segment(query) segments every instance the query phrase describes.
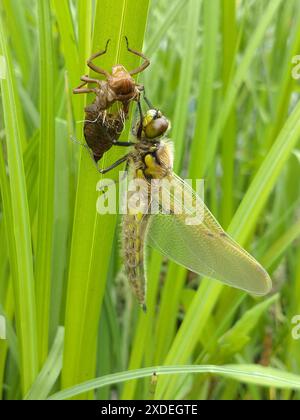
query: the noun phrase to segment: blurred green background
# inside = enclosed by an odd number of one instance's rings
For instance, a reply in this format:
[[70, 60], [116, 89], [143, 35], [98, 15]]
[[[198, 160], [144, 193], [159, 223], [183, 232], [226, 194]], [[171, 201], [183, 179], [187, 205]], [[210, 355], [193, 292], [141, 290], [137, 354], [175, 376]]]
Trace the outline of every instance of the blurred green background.
[[[299, 191], [300, 165], [299, 137], [300, 133], [299, 70], [300, 38], [300, 4], [298, 0], [173, 0], [93, 0], [0, 0], [0, 74], [1, 90], [0, 113], [0, 312], [6, 320], [6, 340], [0, 340], [0, 396], [4, 399], [86, 398], [117, 399], [300, 399], [300, 341], [292, 337], [293, 319], [300, 311]], [[205, 178], [205, 202], [225, 229], [263, 264], [273, 278], [273, 291], [268, 297], [257, 299], [208, 279], [201, 279], [153, 251], [149, 257], [148, 312], [142, 314], [122, 273], [118, 236], [120, 221], [117, 216], [96, 214], [98, 173], [85, 149], [69, 141], [71, 135], [82, 141], [84, 106], [94, 98], [72, 95], [72, 88], [78, 86], [80, 76], [87, 73], [86, 58], [103, 47], [108, 38], [112, 40], [107, 54], [101, 58], [101, 65], [109, 70], [113, 64], [122, 63], [128, 70], [138, 65], [137, 59], [126, 51], [124, 35], [129, 37], [131, 47], [144, 52], [152, 63], [139, 79], [146, 87], [147, 97], [173, 121], [170, 137], [175, 142], [175, 170], [182, 177]], [[125, 151], [111, 149], [100, 163], [106, 167]], [[131, 134], [129, 120], [121, 139]], [[158, 375], [157, 385], [150, 379], [154, 369]], [[118, 169], [111, 176], [118, 177]]]

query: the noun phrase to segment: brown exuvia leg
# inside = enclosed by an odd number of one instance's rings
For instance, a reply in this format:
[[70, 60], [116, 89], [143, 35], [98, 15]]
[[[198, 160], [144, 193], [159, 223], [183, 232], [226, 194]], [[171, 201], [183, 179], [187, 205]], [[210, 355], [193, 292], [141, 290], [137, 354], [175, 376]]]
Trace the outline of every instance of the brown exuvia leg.
[[94, 88], [82, 88], [89, 82], [84, 80], [85, 78], [88, 76], [82, 76], [81, 79], [82, 80], [85, 82], [83, 83], [76, 88], [73, 89], [73, 94], [79, 94], [88, 93], [92, 93], [92, 92], [96, 94], [97, 92], [98, 91]]
[[144, 61], [142, 64], [142, 65], [135, 69], [130, 71], [130, 75], [134, 75], [139, 73], [146, 69], [150, 64], [150, 60], [143, 54], [142, 53], [132, 49], [129, 46], [129, 42], [127, 37], [125, 35], [125, 38], [127, 46], [127, 50], [132, 53], [144, 59]]
[[84, 85], [88, 83], [94, 83], [100, 85], [101, 85], [101, 81], [97, 79], [89, 77], [88, 75], [85, 75], [80, 78], [84, 83], [83, 85]]
[[107, 52], [108, 45], [110, 41], [110, 39], [109, 39], [106, 44], [106, 45], [105, 49], [97, 53], [92, 55], [87, 61], [87, 65], [93, 70], [98, 73], [104, 75], [105, 77], [109, 77], [109, 73], [105, 70], [97, 66], [93, 63], [93, 60], [103, 55]]

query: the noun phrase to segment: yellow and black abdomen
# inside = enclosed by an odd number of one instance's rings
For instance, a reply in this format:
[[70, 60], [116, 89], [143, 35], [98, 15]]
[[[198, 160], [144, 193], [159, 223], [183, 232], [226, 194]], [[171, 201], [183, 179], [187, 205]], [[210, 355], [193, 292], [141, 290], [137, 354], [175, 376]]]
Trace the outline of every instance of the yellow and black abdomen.
[[145, 243], [148, 223], [151, 216], [149, 212], [152, 200], [151, 191], [151, 179], [157, 180], [165, 178], [169, 174], [172, 167], [173, 161], [172, 147], [169, 143], [162, 142], [154, 146], [150, 144], [149, 149], [140, 153], [133, 154], [130, 163], [130, 167], [132, 180], [142, 181], [142, 185], [138, 189], [142, 211], [136, 211], [130, 204], [130, 200], [133, 196], [133, 193], [128, 192], [127, 213], [123, 218], [123, 238], [123, 257], [126, 274], [133, 291], [144, 311], [146, 307], [145, 302], [147, 280], [145, 270]]
[[132, 289], [137, 298], [138, 301], [145, 311], [146, 308], [145, 302], [146, 288], [146, 275], [144, 265], [145, 251], [144, 253], [145, 239], [145, 234], [149, 216], [139, 213], [137, 214], [128, 214], [123, 217], [123, 235], [122, 242], [124, 265], [126, 274]]

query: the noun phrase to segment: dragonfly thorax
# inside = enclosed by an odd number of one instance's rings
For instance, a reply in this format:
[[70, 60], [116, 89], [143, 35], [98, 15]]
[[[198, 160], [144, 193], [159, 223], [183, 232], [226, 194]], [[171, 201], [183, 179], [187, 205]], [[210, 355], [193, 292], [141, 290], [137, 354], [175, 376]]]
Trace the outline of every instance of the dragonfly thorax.
[[142, 171], [145, 178], [150, 179], [161, 179], [170, 175], [173, 169], [173, 146], [171, 142], [165, 141], [160, 141], [159, 143], [153, 144], [149, 142], [147, 143], [143, 142], [139, 143], [133, 158], [136, 164], [136, 168]]

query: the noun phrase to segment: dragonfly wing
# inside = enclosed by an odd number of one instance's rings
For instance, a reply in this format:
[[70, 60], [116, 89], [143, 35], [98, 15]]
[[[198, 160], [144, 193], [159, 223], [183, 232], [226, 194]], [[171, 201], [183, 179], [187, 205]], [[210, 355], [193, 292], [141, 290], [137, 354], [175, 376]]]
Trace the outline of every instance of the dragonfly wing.
[[[262, 295], [266, 294], [270, 291], [272, 283], [268, 274], [260, 264], [228, 235], [224, 231], [196, 193], [190, 190], [194, 200], [201, 200], [203, 211], [203, 219], [202, 223], [195, 225], [186, 224], [186, 214], [163, 214], [151, 215], [148, 226], [146, 236], [146, 240], [147, 244], [157, 249], [169, 258], [190, 270], [194, 272], [220, 281], [231, 286], [244, 290], [252, 294], [258, 295]], [[181, 184], [185, 182], [176, 176], [176, 183]], [[191, 209], [187, 209], [189, 214]]]

